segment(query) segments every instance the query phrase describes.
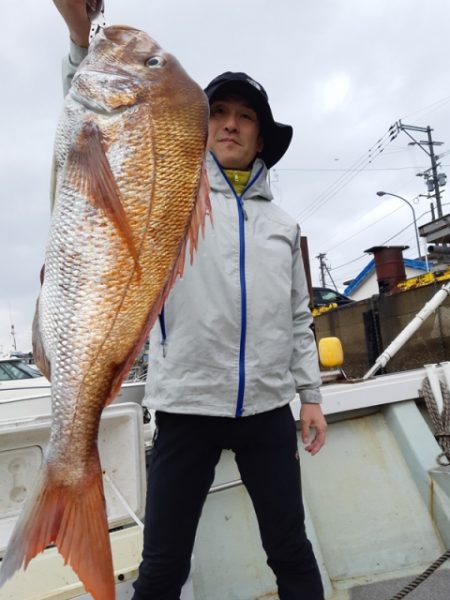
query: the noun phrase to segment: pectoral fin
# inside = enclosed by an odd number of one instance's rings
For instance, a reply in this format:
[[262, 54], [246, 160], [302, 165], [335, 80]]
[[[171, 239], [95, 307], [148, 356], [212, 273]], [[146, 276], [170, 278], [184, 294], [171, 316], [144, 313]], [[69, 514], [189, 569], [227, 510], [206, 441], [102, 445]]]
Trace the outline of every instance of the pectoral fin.
[[78, 143], [71, 153], [68, 161], [72, 161], [78, 171], [78, 176], [82, 182], [83, 192], [93, 205], [103, 210], [114, 225], [125, 242], [138, 269], [138, 254], [135, 246], [132, 232], [121, 199], [121, 195], [102, 144], [102, 133], [94, 123], [85, 123], [82, 128]]

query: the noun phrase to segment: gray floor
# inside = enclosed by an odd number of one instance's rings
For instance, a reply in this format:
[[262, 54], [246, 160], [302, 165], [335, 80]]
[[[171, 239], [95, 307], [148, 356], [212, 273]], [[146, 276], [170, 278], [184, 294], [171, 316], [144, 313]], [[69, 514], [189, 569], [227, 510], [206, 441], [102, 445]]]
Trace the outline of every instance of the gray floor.
[[[405, 596], [405, 600], [450, 600], [450, 571], [437, 571], [413, 591]], [[357, 587], [352, 590], [351, 600], [389, 600], [399, 592], [412, 581], [413, 577], [390, 580], [386, 582], [378, 583]]]

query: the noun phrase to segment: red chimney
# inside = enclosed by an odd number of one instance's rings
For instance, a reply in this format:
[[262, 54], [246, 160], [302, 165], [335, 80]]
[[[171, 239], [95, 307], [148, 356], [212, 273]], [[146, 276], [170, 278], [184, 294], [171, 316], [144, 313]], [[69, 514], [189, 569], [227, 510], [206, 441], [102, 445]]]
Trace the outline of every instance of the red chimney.
[[397, 291], [397, 283], [406, 280], [406, 275], [402, 252], [410, 246], [376, 246], [364, 251], [367, 253], [372, 253], [374, 256], [375, 266], [380, 294]]

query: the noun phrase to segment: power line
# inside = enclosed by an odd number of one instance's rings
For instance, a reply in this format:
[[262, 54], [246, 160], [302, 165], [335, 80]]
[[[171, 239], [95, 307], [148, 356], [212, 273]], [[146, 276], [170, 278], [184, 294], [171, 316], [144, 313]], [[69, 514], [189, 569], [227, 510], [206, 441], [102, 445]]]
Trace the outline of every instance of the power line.
[[[389, 238], [379, 245], [384, 245], [391, 241], [396, 237], [402, 233], [407, 229], [413, 225], [413, 221]], [[366, 256], [362, 255], [358, 257], [344, 263], [336, 267], [330, 267], [331, 270], [337, 270], [360, 260]], [[431, 213], [431, 210], [427, 210], [419, 215], [417, 221], [426, 215]], [[443, 206], [450, 204], [450, 203], [443, 203]]]
[[408, 119], [412, 117], [417, 117], [420, 113], [422, 117], [426, 115], [430, 114], [436, 110], [443, 107], [446, 103], [450, 101], [450, 95], [442, 98], [429, 105], [402, 117], [402, 119]]
[[363, 258], [367, 258], [367, 256], [366, 255], [362, 255], [357, 258], [351, 260], [343, 264], [336, 267], [333, 267], [330, 269], [334, 271], [342, 268], [360, 260]]
[[390, 142], [398, 136], [398, 128], [396, 123], [390, 127], [386, 133], [341, 176], [297, 215], [296, 219], [300, 219], [304, 222], [326, 203], [347, 184], [365, 167], [376, 159]]
[[[330, 267], [330, 271], [335, 271], [349, 265], [359, 261], [363, 259], [368, 257], [365, 254], [346, 262], [336, 267]], [[384, 245], [392, 240], [402, 233], [407, 229], [413, 225], [413, 221], [395, 234], [386, 240], [380, 245]], [[432, 212], [429, 210], [420, 215], [419, 218], [422, 218], [425, 214]], [[344, 277], [345, 280], [348, 277]]]
[[[400, 131], [403, 131], [412, 137], [407, 130], [410, 129], [427, 131], [429, 139], [427, 143], [430, 147], [428, 154], [432, 160], [433, 172], [435, 182], [437, 179], [435, 161], [433, 150], [433, 143], [431, 137], [431, 128], [419, 128], [415, 126], [404, 125], [401, 120], [397, 121], [389, 128], [387, 133], [381, 138], [353, 165], [348, 170], [307, 206], [299, 212], [296, 218], [304, 222], [309, 219], [312, 215], [325, 205], [328, 201], [340, 191], [359, 173], [364, 170], [366, 166], [374, 161], [384, 151], [385, 147], [395, 139]], [[439, 189], [435, 183], [435, 190], [438, 213], [440, 216], [440, 204]], [[417, 143], [423, 150], [424, 148], [421, 143]]]
[[326, 253], [330, 252], [341, 245], [345, 243], [349, 240], [352, 239], [361, 233], [365, 231], [399, 210], [404, 206], [400, 205], [390, 212], [384, 215], [380, 218], [374, 221], [362, 229], [359, 230], [352, 235], [343, 240], [330, 248], [326, 252]]
[[273, 169], [273, 171], [278, 172], [282, 171], [287, 172], [345, 172], [345, 173], [354, 171], [358, 173], [363, 171], [367, 172], [388, 171], [394, 171], [414, 169], [425, 169], [425, 166], [412, 166], [395, 167], [387, 168], [380, 168], [368, 169], [364, 168], [356, 170], [341, 168], [343, 169], [335, 168], [289, 168]]
[[[342, 245], [360, 234], [389, 216], [396, 212], [402, 208], [402, 206], [399, 206], [393, 210], [375, 221], [374, 221], [362, 229], [356, 232], [350, 236], [339, 242], [333, 246], [329, 247], [326, 251], [327, 254], [332, 251], [336, 248]], [[367, 213], [364, 213], [360, 218], [356, 220], [353, 224], [354, 225], [363, 219]], [[414, 177], [413, 178], [409, 178], [405, 181], [405, 185], [416, 178]], [[441, 166], [447, 166], [446, 164]], [[428, 213], [431, 211], [427, 211]]]
[[397, 237], [406, 230], [413, 225], [413, 223], [409, 223], [408, 225], [403, 228], [395, 234], [380, 244], [382, 246], [386, 244], [391, 241]]

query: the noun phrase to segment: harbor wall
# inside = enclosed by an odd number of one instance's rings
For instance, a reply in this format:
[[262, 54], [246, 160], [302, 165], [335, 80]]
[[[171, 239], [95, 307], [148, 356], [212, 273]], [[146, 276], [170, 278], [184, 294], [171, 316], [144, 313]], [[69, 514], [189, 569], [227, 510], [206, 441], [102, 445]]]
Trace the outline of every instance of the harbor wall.
[[[433, 296], [441, 288], [441, 284], [433, 284], [398, 293], [372, 296], [373, 297], [340, 307], [315, 317], [314, 324], [317, 342], [323, 337], [336, 336], [341, 340], [344, 350], [344, 369], [347, 375], [352, 378], [362, 377], [379, 355]], [[428, 317], [416, 333], [388, 363], [383, 372], [387, 373], [412, 369], [421, 367], [425, 364], [450, 360], [450, 297], [446, 299], [437, 311]]]

